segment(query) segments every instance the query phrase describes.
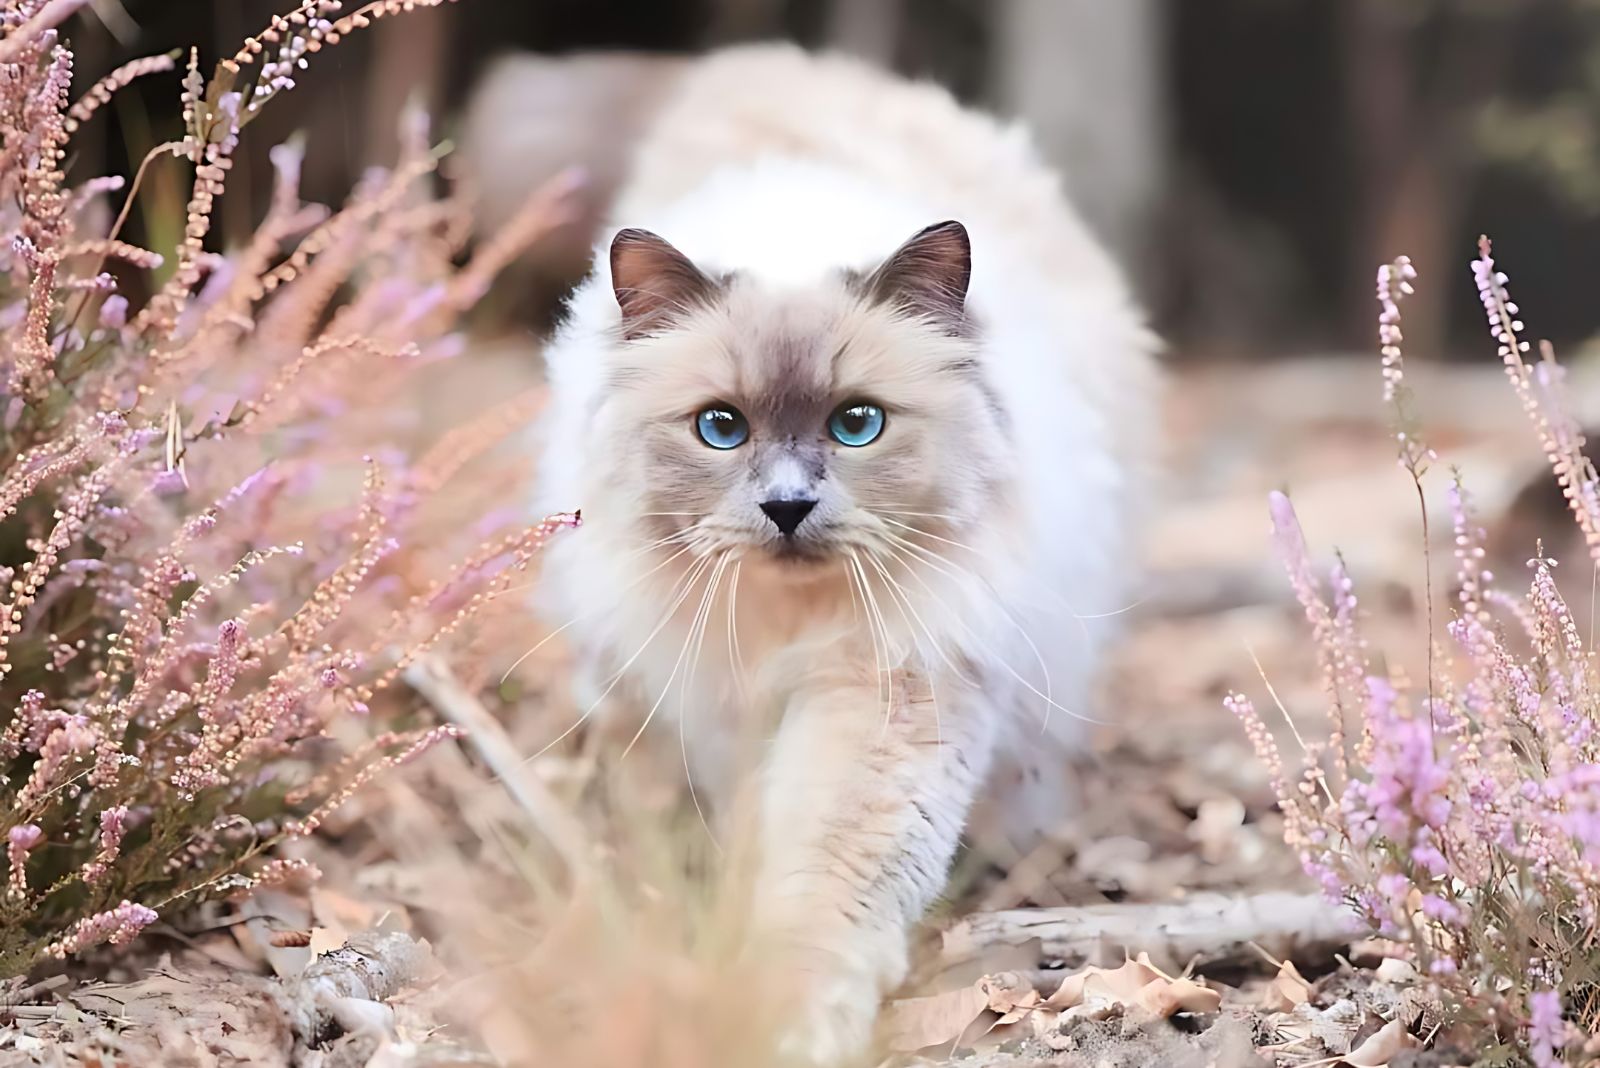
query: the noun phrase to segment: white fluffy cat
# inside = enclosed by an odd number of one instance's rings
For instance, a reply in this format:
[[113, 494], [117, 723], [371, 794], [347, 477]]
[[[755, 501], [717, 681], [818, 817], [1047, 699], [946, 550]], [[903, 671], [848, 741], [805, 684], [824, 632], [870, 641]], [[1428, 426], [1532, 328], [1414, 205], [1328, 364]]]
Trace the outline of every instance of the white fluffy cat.
[[696, 788], [722, 817], [732, 810], [760, 826], [754, 927], [789, 952], [799, 981], [792, 1046], [822, 1064], [854, 1054], [868, 1042], [877, 1000], [905, 977], [908, 932], [940, 889], [975, 798], [997, 792], [1015, 806], [1012, 824], [1042, 831], [1062, 817], [1065, 742], [1083, 711], [1103, 629], [1082, 618], [1123, 607], [1156, 415], [1155, 344], [1117, 271], [1074, 214], [1023, 132], [961, 108], [943, 91], [784, 46], [721, 51], [684, 68], [646, 126], [610, 214], [615, 222], [547, 355], [553, 403], [542, 427], [538, 512], [582, 508], [584, 526], [549, 549], [540, 606], [579, 651], [579, 711], [617, 700], [681, 734]]

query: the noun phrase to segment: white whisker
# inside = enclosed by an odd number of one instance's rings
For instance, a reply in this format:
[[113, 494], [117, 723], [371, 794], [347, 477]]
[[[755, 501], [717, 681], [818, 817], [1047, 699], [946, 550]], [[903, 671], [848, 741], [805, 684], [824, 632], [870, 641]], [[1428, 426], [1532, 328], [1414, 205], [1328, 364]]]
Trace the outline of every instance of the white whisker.
[[[957, 676], [970, 685], [977, 685], [953, 662], [934, 636], [931, 630], [914, 608], [908, 595], [899, 582], [894, 579], [873, 551], [868, 549], [868, 560], [884, 578], [893, 596], [898, 597], [900, 610], [909, 626], [911, 619], [915, 619], [933, 648]], [[934, 711], [936, 731], [936, 744], [942, 748], [942, 717], [939, 705], [934, 675], [930, 672], [926, 675]]]
[[983, 556], [977, 550], [963, 543], [937, 535], [909, 524], [883, 516], [878, 516], [882, 521], [910, 532], [972, 553], [976, 556]]
[[692, 771], [687, 751], [686, 726], [689, 711], [688, 704], [695, 679], [714, 600], [722, 574], [729, 561], [731, 551], [723, 551], [709, 581], [707, 596], [703, 599], [690, 633], [693, 649], [686, 672], [680, 685], [679, 728], [680, 750], [689, 794], [702, 826], [718, 855], [722, 855], [723, 850], [709, 823], [694, 784]]
[[526, 763], [538, 758], [578, 729], [613, 690], [633, 664], [667, 625], [687, 597], [694, 583], [711, 563], [710, 557], [702, 557], [689, 569], [684, 578], [680, 579], [681, 593], [677, 584], [672, 591], [676, 596], [672, 603], [638, 649], [611, 678], [603, 691], [575, 722], [549, 743], [524, 761]]
[[912, 604], [903, 587], [886, 569], [870, 548], [867, 552], [867, 560], [884, 579], [892, 599], [896, 599], [897, 606], [909, 627], [913, 622], [923, 632], [933, 650], [949, 669], [964, 682], [974, 686], [980, 685], [968, 676], [950, 657]]
[[734, 680], [737, 695], [741, 701], [745, 698], [745, 670], [738, 638], [737, 611], [738, 588], [743, 559], [735, 559], [730, 583], [727, 639], [730, 667], [734, 674]]
[[1083, 621], [1113, 618], [1134, 611], [1148, 602], [1149, 597], [1141, 597], [1125, 607], [1104, 612], [1087, 614], [1071, 613], [1075, 619]]
[[[958, 623], [967, 635], [1013, 678], [1045, 703], [1046, 710], [1042, 729], [1048, 730], [1049, 710], [1056, 709], [1073, 718], [1097, 725], [1111, 725], [1106, 722], [1073, 710], [1062, 705], [1053, 698], [1052, 692], [1042, 691], [1013, 668], [1006, 659], [995, 655], [993, 649], [963, 621], [963, 616], [951, 608], [916, 571], [914, 567], [908, 566], [908, 570]], [[1053, 691], [1046, 663], [1026, 629], [1014, 617], [996, 595], [992, 602], [1028, 645], [1044, 673], [1046, 688]], [[987, 587], [987, 583], [930, 550], [896, 538], [900, 544], [931, 556], [956, 571], [943, 571], [952, 577], [965, 576]], [[892, 548], [887, 550], [905, 562]], [[942, 570], [936, 564], [928, 564]]]
[[[694, 632], [694, 624], [693, 622], [660, 694], [619, 758], [619, 761], [626, 758], [647, 728], [666, 697], [682, 665]], [[693, 618], [697, 621], [714, 591], [714, 584], [708, 580], [706, 590]], [[725, 554], [715, 559], [718, 566], [727, 559]], [[704, 557], [703, 562], [712, 564], [712, 557]], [[720, 575], [720, 570], [716, 570], [714, 574]]]
[[[1115, 617], [1135, 610], [1147, 602], [1149, 598], [1140, 598], [1121, 608], [1098, 613], [1079, 613], [1056, 589], [1046, 586], [1046, 590], [1062, 608], [1068, 616], [1078, 621], [1096, 620]], [[914, 534], [970, 552], [981, 558], [983, 554], [973, 547], [933, 533], [913, 525], [887, 518], [888, 515], [913, 514], [890, 512], [876, 515], [880, 520]], [[888, 532], [903, 544], [909, 540]], [[1038, 601], [1030, 598], [1031, 603], [1036, 607], [1045, 608]], [[1087, 637], [1087, 630], [1080, 627]]]
[[[619, 562], [627, 562], [655, 550], [677, 542], [692, 531], [683, 530], [654, 541], [634, 550], [622, 558]], [[541, 583], [538, 580], [507, 588], [496, 592], [487, 600], [495, 600], [537, 588]]]
[[[517, 668], [546, 644], [561, 633], [594, 614], [598, 614], [598, 609], [596, 613], [581, 614], [552, 631], [516, 659], [500, 678], [502, 686]], [[685, 546], [639, 577], [618, 592], [627, 592], [689, 551], [689, 546]]]
[[[888, 729], [893, 705], [893, 655], [889, 640], [888, 629], [865, 572], [856, 553], [852, 549], [850, 562], [856, 579], [860, 586], [870, 634], [873, 639], [876, 675], [880, 696], [884, 703], [884, 730]], [[884, 652], [881, 660], [878, 653], [878, 638], [881, 633]]]

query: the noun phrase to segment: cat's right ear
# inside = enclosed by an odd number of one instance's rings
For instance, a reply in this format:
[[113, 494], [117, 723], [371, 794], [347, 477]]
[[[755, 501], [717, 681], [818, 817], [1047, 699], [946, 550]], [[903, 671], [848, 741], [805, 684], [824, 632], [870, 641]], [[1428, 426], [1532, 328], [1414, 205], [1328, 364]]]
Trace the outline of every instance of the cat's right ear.
[[612, 242], [609, 257], [613, 290], [621, 312], [624, 337], [631, 339], [653, 333], [675, 316], [709, 299], [716, 287], [715, 283], [669, 242], [648, 230], [628, 228], [618, 232]]
[[959, 221], [949, 220], [925, 228], [904, 243], [867, 279], [866, 290], [876, 299], [898, 305], [942, 325], [953, 334], [960, 334], [965, 325], [965, 301], [971, 275], [971, 245], [967, 230]]

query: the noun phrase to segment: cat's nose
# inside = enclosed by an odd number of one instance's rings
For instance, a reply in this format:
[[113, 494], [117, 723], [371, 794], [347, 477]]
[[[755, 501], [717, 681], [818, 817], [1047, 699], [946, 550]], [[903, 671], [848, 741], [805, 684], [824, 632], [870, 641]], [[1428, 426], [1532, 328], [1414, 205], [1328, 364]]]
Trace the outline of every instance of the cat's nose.
[[762, 502], [759, 507], [784, 536], [791, 536], [818, 503], [812, 499], [776, 499]]

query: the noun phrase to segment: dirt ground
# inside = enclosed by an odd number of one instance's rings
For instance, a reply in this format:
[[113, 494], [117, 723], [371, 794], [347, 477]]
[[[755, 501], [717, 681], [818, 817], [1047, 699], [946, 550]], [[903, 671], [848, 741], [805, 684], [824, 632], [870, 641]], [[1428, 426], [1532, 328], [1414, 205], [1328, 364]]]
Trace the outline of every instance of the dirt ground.
[[[1268, 545], [1265, 493], [1288, 489], [1319, 559], [1342, 549], [1359, 586], [1372, 648], [1403, 669], [1426, 654], [1427, 584], [1416, 494], [1394, 462], [1375, 359], [1330, 356], [1274, 364], [1179, 371], [1169, 406], [1171, 468], [1148, 533], [1146, 588], [1121, 617], [1130, 630], [1107, 673], [1103, 729], [1083, 774], [1085, 806], [1047, 851], [994, 864], [966, 859], [922, 949], [917, 981], [886, 1017], [898, 1063], [955, 1061], [970, 1066], [1324, 1064], [1404, 1064], [1429, 1006], [1381, 946], [1308, 945], [1289, 932], [1279, 947], [1316, 986], [1277, 966], [1272, 945], [1187, 954], [1182, 934], [1156, 924], [1101, 941], [1081, 955], [1055, 927], [1030, 936], [1026, 908], [1186, 906], [1224, 896], [1275, 910], [1309, 889], [1282, 843], [1264, 775], [1220, 698], [1234, 688], [1266, 700], [1266, 681], [1309, 733], [1321, 722], [1321, 703], [1299, 617]], [[501, 903], [552, 894], [541, 865], [551, 851], [515, 831], [532, 818], [558, 847], [563, 835], [615, 837], [616, 825], [573, 824], [561, 803], [583, 796], [583, 819], [616, 819], [592, 804], [597, 754], [579, 745], [523, 766], [569, 712], [559, 694], [563, 659], [553, 643], [503, 687], [480, 742], [436, 753], [394, 782], [354, 800], [307, 853], [326, 873], [320, 884], [207, 908], [190, 923], [155, 927], [129, 951], [0, 994], [0, 1064], [368, 1064], [557, 1063], [515, 1045], [541, 1017], [516, 991], [569, 994], [567, 1029], [597, 1032], [583, 1064], [733, 1064], [729, 1057], [696, 1061], [692, 1046], [647, 1055], [620, 1036], [694, 982], [694, 961], [661, 948], [584, 974], [581, 954], [603, 952], [578, 929], [557, 931], [569, 955], [544, 957], [553, 933]], [[1512, 576], [1542, 535], [1549, 553], [1572, 552], [1545, 502], [1506, 523], [1500, 518], [1541, 462], [1532, 435], [1492, 358], [1479, 363], [1413, 371], [1422, 424], [1442, 458], [1432, 476], [1435, 612], [1444, 612], [1448, 524], [1438, 520], [1453, 463], [1505, 545], [1501, 572]], [[532, 958], [551, 962], [530, 988], [462, 964], [485, 939], [506, 937], [491, 919], [521, 925]], [[671, 778], [642, 775], [627, 797], [652, 813], [671, 813], [681, 798]], [[1590, 573], [1563, 576], [1580, 619], [1589, 615]], [[990, 942], [973, 914], [1002, 916], [1018, 936]], [[1067, 974], [1089, 977], [1075, 995], [1057, 993]], [[1179, 975], [1196, 962], [1208, 985], [1183, 984]], [[517, 353], [484, 362], [486, 368], [517, 366]], [[673, 896], [644, 879], [643, 899]], [[1123, 961], [1148, 951], [1148, 972]], [[487, 784], [487, 764], [510, 789]]]

